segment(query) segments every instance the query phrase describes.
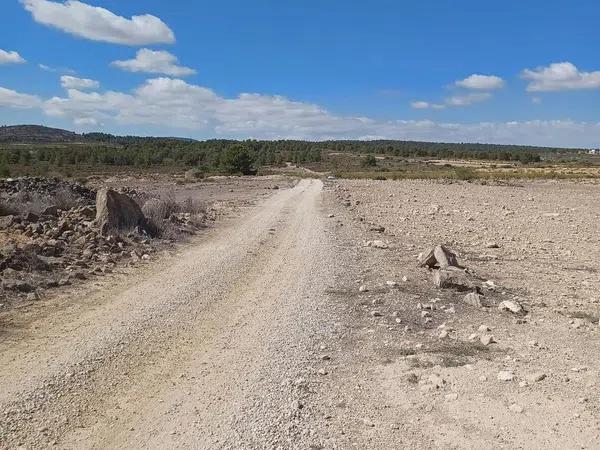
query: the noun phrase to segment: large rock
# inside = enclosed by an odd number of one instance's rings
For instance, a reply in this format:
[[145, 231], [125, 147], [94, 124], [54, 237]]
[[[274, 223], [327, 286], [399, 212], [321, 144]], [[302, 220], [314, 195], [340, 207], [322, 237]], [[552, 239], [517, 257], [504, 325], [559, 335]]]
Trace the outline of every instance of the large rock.
[[455, 253], [450, 249], [443, 245], [438, 245], [433, 249], [419, 256], [419, 264], [421, 267], [438, 268], [444, 269], [450, 267], [460, 267]]
[[132, 199], [126, 195], [107, 188], [103, 188], [98, 191], [96, 198], [96, 222], [102, 234], [106, 234], [112, 231], [125, 230], [131, 229], [139, 227], [145, 230], [147, 227], [147, 222], [139, 205]]

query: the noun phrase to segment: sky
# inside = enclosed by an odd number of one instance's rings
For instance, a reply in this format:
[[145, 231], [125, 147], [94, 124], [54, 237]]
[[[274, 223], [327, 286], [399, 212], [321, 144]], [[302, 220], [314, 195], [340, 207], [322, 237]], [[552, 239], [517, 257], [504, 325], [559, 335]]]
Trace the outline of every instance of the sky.
[[596, 0], [502, 0], [498, 1], [450, 0], [399, 1], [395, 0], [237, 0], [203, 1], [181, 0], [2, 0], [0, 7], [0, 125], [35, 123], [83, 132], [100, 131], [109, 133], [204, 138], [307, 139], [388, 139], [537, 145], [600, 148], [600, 3]]

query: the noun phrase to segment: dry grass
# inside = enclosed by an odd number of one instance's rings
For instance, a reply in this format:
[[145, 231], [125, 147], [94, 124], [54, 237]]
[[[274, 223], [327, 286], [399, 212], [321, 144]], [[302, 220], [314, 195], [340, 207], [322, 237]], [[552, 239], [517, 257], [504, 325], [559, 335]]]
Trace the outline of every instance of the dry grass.
[[189, 198], [183, 201], [177, 201], [172, 194], [165, 194], [160, 198], [147, 200], [142, 207], [142, 211], [148, 222], [152, 231], [156, 236], [168, 239], [178, 239], [181, 235], [181, 228], [176, 216], [178, 214], [189, 214], [191, 225], [198, 228], [204, 225], [207, 211], [204, 204], [196, 200]]

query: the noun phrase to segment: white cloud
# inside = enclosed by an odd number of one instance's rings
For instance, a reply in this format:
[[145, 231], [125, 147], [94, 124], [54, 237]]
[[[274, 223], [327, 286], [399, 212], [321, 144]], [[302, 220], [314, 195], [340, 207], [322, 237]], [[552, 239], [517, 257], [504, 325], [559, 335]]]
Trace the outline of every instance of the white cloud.
[[15, 91], [6, 88], [0, 87], [0, 107], [3, 107], [19, 109], [28, 109], [35, 108], [41, 105], [41, 100], [37, 96], [26, 94], [19, 93]]
[[467, 106], [487, 100], [493, 96], [489, 93], [469, 93], [462, 95], [457, 95], [450, 97], [445, 100], [445, 104], [449, 106]]
[[130, 72], [139, 72], [163, 74], [178, 77], [196, 74], [195, 70], [187, 67], [179, 66], [177, 57], [166, 51], [154, 51], [146, 48], [138, 50], [135, 58], [130, 60], [120, 60], [112, 62], [111, 65]]
[[64, 75], [60, 77], [62, 87], [66, 89], [78, 89], [82, 90], [87, 89], [96, 89], [100, 87], [100, 83], [96, 80], [81, 78], [74, 77], [72, 76]]
[[0, 48], [0, 64], [22, 64], [26, 62], [26, 60], [20, 56], [18, 52], [14, 51], [6, 51]]
[[61, 67], [52, 67], [45, 64], [44, 64], [39, 63], [38, 66], [41, 70], [43, 70], [47, 72], [55, 73], [59, 72], [63, 73], [76, 74], [75, 70], [67, 68]]
[[505, 83], [503, 79], [497, 76], [491, 75], [487, 75], [473, 74], [468, 77], [462, 80], [456, 81], [455, 84], [456, 86], [465, 88], [469, 89], [480, 90], [491, 90], [500, 89], [504, 87]]
[[548, 91], [576, 90], [579, 89], [600, 89], [600, 71], [588, 72], [582, 72], [573, 64], [569, 62], [552, 63], [547, 67], [539, 67], [533, 70], [525, 69], [521, 75], [523, 79], [531, 81], [527, 87], [527, 91], [533, 92]]
[[246, 93], [233, 98], [224, 98], [207, 88], [171, 78], [156, 78], [147, 81], [130, 93], [110, 91], [104, 92], [84, 92], [74, 89], [67, 90], [67, 97], [55, 97], [46, 101], [43, 106], [47, 115], [74, 120], [81, 126], [102, 122], [106, 127], [139, 125], [150, 126], [159, 134], [172, 134], [175, 128], [181, 134], [245, 138], [277, 139], [281, 138], [322, 140], [329, 139], [370, 139], [379, 138], [455, 142], [482, 142], [560, 146], [600, 146], [600, 123], [575, 122], [568, 120], [488, 123], [444, 123], [425, 120], [377, 120], [365, 117], [338, 116], [314, 104], [294, 101], [284, 97]]
[[45, 0], [20, 0], [26, 10], [30, 12], [34, 20], [39, 23], [60, 29], [65, 32], [84, 38], [97, 41], [135, 46], [162, 43], [172, 43], [176, 40], [173, 31], [163, 22], [158, 18], [149, 14], [134, 16], [130, 19], [119, 16], [104, 8], [92, 6], [77, 0], [68, 0], [63, 3]]
[[411, 103], [411, 107], [415, 109], [426, 109], [430, 107], [430, 105], [428, 102], [424, 101], [414, 101], [412, 102]]

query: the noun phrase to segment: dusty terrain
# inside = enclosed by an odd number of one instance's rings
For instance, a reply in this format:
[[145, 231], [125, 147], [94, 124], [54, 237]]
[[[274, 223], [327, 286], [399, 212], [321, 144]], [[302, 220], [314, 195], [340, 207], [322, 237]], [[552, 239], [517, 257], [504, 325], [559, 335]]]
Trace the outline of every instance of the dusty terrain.
[[[598, 388], [599, 354], [600, 279], [598, 275], [600, 200], [598, 184], [551, 182], [502, 185], [420, 182], [303, 180], [291, 188], [265, 191], [264, 198], [197, 236], [190, 245], [122, 273], [116, 273], [22, 309], [3, 313], [0, 340], [0, 448], [209, 448], [598, 448], [600, 433]], [[477, 307], [462, 302], [466, 292], [435, 288], [430, 269], [417, 267], [417, 255], [440, 243], [446, 243], [477, 279], [487, 307]], [[519, 303], [527, 311], [517, 315], [496, 308], [505, 299]]]

